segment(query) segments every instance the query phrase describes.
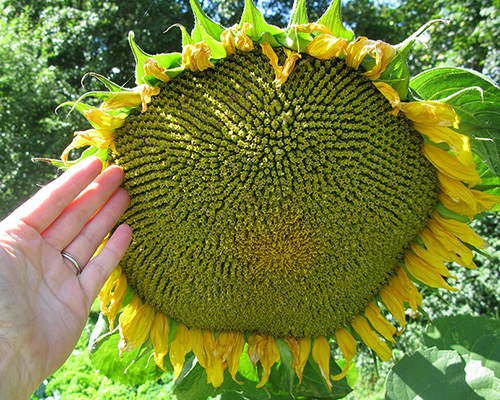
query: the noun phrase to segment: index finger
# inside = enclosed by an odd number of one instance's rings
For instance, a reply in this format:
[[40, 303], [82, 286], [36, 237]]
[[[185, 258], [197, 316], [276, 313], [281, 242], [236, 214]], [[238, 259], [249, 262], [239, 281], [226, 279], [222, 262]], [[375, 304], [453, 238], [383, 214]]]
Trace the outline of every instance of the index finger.
[[30, 199], [13, 212], [8, 218], [16, 218], [31, 226], [41, 233], [48, 227], [77, 196], [99, 175], [102, 169], [102, 163], [97, 157], [89, 157], [79, 163], [67, 171], [61, 176], [40, 190]]

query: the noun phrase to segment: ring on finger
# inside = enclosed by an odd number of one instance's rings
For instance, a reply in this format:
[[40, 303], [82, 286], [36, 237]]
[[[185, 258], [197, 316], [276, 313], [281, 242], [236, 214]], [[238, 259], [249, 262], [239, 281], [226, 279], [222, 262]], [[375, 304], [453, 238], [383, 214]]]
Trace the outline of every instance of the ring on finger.
[[80, 264], [76, 258], [70, 254], [66, 252], [62, 251], [61, 253], [62, 257], [66, 259], [72, 263], [76, 269], [77, 270], [77, 274], [75, 275], [79, 276], [82, 272], [82, 268]]

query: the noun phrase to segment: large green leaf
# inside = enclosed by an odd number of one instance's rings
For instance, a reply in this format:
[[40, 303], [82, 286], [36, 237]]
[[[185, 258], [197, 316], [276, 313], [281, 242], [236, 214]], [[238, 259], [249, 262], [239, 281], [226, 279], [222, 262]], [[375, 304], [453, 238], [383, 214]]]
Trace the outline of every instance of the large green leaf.
[[476, 317], [468, 315], [462, 316], [454, 316], [438, 318], [434, 322], [432, 327], [425, 333], [424, 338], [426, 345], [430, 347], [435, 346], [441, 350], [455, 350], [462, 354], [470, 354], [471, 359], [481, 361], [483, 366], [492, 370], [497, 378], [500, 378], [500, 320], [489, 318], [483, 315]]
[[474, 139], [471, 144], [473, 149], [496, 175], [500, 177], [500, 87], [494, 82], [485, 76], [475, 71], [450, 67], [441, 67], [426, 71], [413, 78], [410, 83], [410, 87], [416, 92], [419, 97], [425, 100], [441, 100], [451, 105], [461, 117], [460, 132], [469, 136]]
[[500, 400], [500, 380], [496, 378], [491, 370], [482, 366], [479, 361], [470, 360], [468, 356], [461, 356], [457, 351], [441, 351], [435, 348], [419, 350], [412, 355], [405, 355], [392, 369], [387, 377], [385, 400], [412, 400], [416, 399], [435, 400], [451, 399], [470, 400]]

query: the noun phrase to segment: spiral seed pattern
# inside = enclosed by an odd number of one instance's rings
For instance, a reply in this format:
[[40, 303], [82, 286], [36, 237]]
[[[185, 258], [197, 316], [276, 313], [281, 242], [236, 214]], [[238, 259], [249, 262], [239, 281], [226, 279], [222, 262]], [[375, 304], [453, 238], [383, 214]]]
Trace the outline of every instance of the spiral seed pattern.
[[391, 106], [369, 80], [340, 60], [320, 60], [305, 56], [297, 64], [288, 81], [279, 87], [273, 86], [274, 72], [267, 58], [257, 50], [216, 62], [215, 68], [196, 73], [188, 72], [162, 85], [160, 94], [154, 97], [146, 113], [133, 112], [116, 135], [116, 152], [112, 159], [125, 170], [125, 186], [133, 200], [123, 219], [134, 231], [133, 241], [121, 264], [129, 281], [141, 298], [170, 317], [191, 327], [221, 331], [253, 331], [281, 337], [327, 335], [349, 323], [364, 307], [399, 266], [404, 252], [427, 221], [437, 202], [437, 180], [435, 170], [421, 152], [421, 138], [404, 115], [390, 116]]

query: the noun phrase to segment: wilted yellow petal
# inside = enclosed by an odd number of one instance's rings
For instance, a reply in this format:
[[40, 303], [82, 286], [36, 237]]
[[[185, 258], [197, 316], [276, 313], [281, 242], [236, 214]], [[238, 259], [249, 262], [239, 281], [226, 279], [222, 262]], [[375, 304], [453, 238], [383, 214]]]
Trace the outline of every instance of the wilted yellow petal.
[[328, 27], [322, 24], [314, 23], [307, 23], [309, 24], [293, 25], [290, 27], [298, 32], [308, 33], [312, 33], [316, 31], [322, 32], [323, 34], [327, 34], [332, 35], [332, 34]]
[[154, 350], [154, 359], [157, 366], [162, 370], [166, 371], [163, 365], [163, 358], [167, 355], [168, 351], [168, 342], [170, 329], [167, 316], [161, 312], [156, 312], [152, 325], [150, 335]]
[[408, 252], [405, 256], [404, 262], [408, 270], [416, 279], [425, 284], [431, 287], [436, 288], [441, 288], [449, 290], [455, 292], [459, 290], [449, 285], [438, 272], [427, 263], [419, 258]]
[[207, 360], [207, 366], [205, 367], [207, 374], [207, 383], [211, 383], [215, 388], [219, 387], [223, 383], [224, 377], [224, 371], [227, 365], [222, 359], [218, 353], [216, 342], [214, 335], [212, 331], [205, 330], [203, 337], [203, 343], [206, 354]]
[[433, 145], [428, 145], [424, 143], [422, 149], [424, 154], [429, 161], [442, 173], [453, 179], [456, 179], [468, 183], [473, 186], [481, 182], [481, 179], [475, 167], [465, 165], [462, 163], [455, 157], [446, 151], [439, 148]]
[[122, 357], [124, 352], [129, 351], [133, 351], [137, 349], [148, 339], [154, 317], [154, 309], [147, 303], [143, 304], [139, 296], [135, 295], [134, 296], [130, 304], [126, 306], [124, 311], [121, 315], [119, 321], [120, 341], [118, 345], [120, 352], [120, 357]]
[[[389, 286], [395, 291], [395, 295], [403, 302], [405, 301], [410, 304], [410, 306], [415, 313], [421, 304], [421, 297], [414, 284], [408, 277], [404, 269], [405, 268], [400, 267], [396, 272], [397, 274], [389, 279]], [[403, 318], [405, 318], [404, 315], [404, 306], [403, 309]], [[406, 323], [405, 319], [403, 323]], [[398, 320], [400, 323], [402, 322]]]
[[322, 33], [314, 38], [306, 47], [306, 53], [316, 58], [321, 59], [330, 59], [339, 56], [346, 48], [348, 43], [347, 39], [342, 38], [338, 38], [326, 33]]
[[185, 359], [185, 355], [191, 351], [193, 343], [191, 334], [187, 327], [183, 324], [179, 322], [175, 336], [172, 342], [170, 347], [169, 356], [171, 363], [174, 368], [174, 379], [177, 379], [182, 371], [184, 365]]
[[297, 375], [299, 379], [299, 384], [302, 381], [303, 371], [311, 350], [311, 342], [310, 338], [305, 337], [297, 339], [293, 337], [284, 338], [287, 344], [294, 357], [292, 368], [294, 368]]
[[150, 102], [153, 95], [157, 95], [161, 92], [159, 87], [153, 87], [146, 84], [140, 86], [141, 87], [140, 96], [142, 104], [142, 108], [141, 112], [143, 113], [147, 111], [147, 104]]
[[126, 92], [122, 93], [118, 93], [110, 95], [101, 105], [100, 108], [101, 110], [106, 111], [122, 108], [133, 108], [138, 107], [141, 103], [141, 99], [139, 94], [135, 92]]
[[341, 379], [345, 377], [349, 368], [351, 362], [357, 352], [356, 342], [352, 335], [344, 328], [340, 328], [335, 332], [336, 338], [337, 343], [343, 355], [347, 362], [343, 370], [340, 374], [330, 377], [336, 381]]
[[379, 292], [383, 302], [389, 311], [397, 320], [401, 326], [403, 331], [406, 325], [406, 319], [405, 308], [403, 303], [403, 299], [399, 296], [398, 291], [393, 288], [389, 286], [384, 286]]
[[323, 336], [319, 336], [314, 339], [314, 344], [312, 350], [312, 355], [314, 360], [318, 365], [320, 369], [321, 374], [331, 392], [332, 384], [330, 380], [330, 368], [329, 364], [330, 360], [330, 346], [327, 339]]
[[426, 263], [442, 276], [453, 279], [457, 280], [458, 278], [450, 273], [447, 267], [444, 263], [441, 257], [434, 253], [428, 251], [424, 249], [420, 246], [414, 243], [413, 242], [410, 246], [411, 251], [419, 258]]
[[278, 63], [279, 59], [274, 50], [270, 44], [266, 42], [260, 44], [264, 55], [268, 57], [273, 68], [276, 76], [276, 80], [280, 78], [282, 73], [282, 67], [280, 67]]
[[146, 75], [151, 76], [164, 82], [167, 82], [172, 79], [165, 73], [166, 69], [166, 68], [160, 66], [158, 62], [153, 58], [149, 58], [145, 60], [144, 65], [144, 71]]
[[387, 66], [397, 53], [395, 48], [389, 44], [382, 41], [376, 41], [370, 40], [365, 37], [358, 37], [355, 41], [351, 42], [346, 49], [346, 57], [345, 61], [347, 65], [358, 70], [360, 64], [367, 55], [371, 57], [375, 60], [375, 64], [371, 70], [366, 71], [363, 75], [372, 80], [377, 80], [385, 70]]
[[98, 297], [101, 303], [100, 308], [101, 312], [107, 316], [110, 326], [110, 331], [113, 331], [114, 327], [114, 323], [117, 315], [122, 306], [125, 297], [127, 286], [127, 280], [126, 275], [122, 273], [122, 268], [118, 265], [115, 269], [102, 288], [98, 295]]
[[236, 380], [236, 374], [239, 368], [240, 357], [244, 349], [245, 343], [244, 333], [239, 332], [234, 332], [234, 344], [227, 357], [228, 370], [232, 377], [234, 381], [240, 384], [244, 383]]
[[[61, 156], [61, 158], [67, 166], [68, 162], [68, 156], [72, 149], [74, 149], [86, 146], [93, 146], [100, 149], [107, 148], [113, 145], [114, 139], [112, 135], [113, 131], [106, 130], [102, 129], [90, 129], [86, 131], [81, 131], [75, 132], [75, 136], [71, 144], [66, 147]], [[109, 135], [109, 138], [105, 137]]]
[[252, 28], [252, 25], [247, 22], [245, 22], [241, 28], [240, 30], [236, 30], [235, 32], [237, 39], [236, 48], [239, 50], [246, 52], [252, 51], [254, 50], [254, 46], [253, 42], [247, 35], [247, 31]]
[[390, 103], [394, 109], [388, 113], [397, 116], [401, 108], [401, 102], [399, 94], [393, 87], [388, 84], [384, 82], [372, 82], [375, 86], [386, 98]]
[[221, 36], [222, 43], [226, 51], [227, 55], [228, 56], [232, 55], [236, 53], [235, 40], [233, 33], [236, 29], [237, 25], [235, 25], [231, 28], [227, 28], [229, 29], [224, 30]]
[[436, 210], [432, 214], [432, 218], [437, 222], [445, 229], [454, 235], [463, 242], [465, 242], [479, 248], [486, 248], [490, 245], [484, 241], [476, 232], [474, 232], [470, 226], [464, 223], [457, 221], [453, 219], [449, 219], [443, 218]]
[[381, 311], [379, 307], [374, 303], [370, 301], [365, 307], [364, 312], [365, 316], [378, 333], [382, 335], [385, 339], [394, 343], [395, 343], [393, 336], [396, 332], [396, 328], [388, 321], [381, 315]]
[[264, 371], [264, 375], [259, 383], [256, 387], [259, 388], [263, 386], [267, 383], [271, 370], [272, 365], [280, 360], [280, 353], [274, 337], [255, 333], [248, 339], [248, 350], [247, 350], [250, 360], [255, 367], [258, 361], [260, 361]]
[[487, 211], [494, 207], [495, 205], [500, 204], [500, 196], [495, 195], [476, 190], [472, 189], [471, 188], [471, 192], [476, 199], [477, 203], [477, 212], [482, 212]]
[[98, 129], [108, 130], [112, 130], [120, 127], [124, 124], [126, 116], [125, 114], [119, 116], [115, 116], [99, 109], [91, 109], [83, 111], [83, 113], [90, 122]]
[[427, 226], [436, 239], [440, 241], [444, 248], [448, 250], [453, 259], [453, 261], [469, 269], [477, 268], [473, 261], [473, 254], [471, 249], [466, 246], [458, 239], [441, 225], [432, 219], [427, 222]]
[[367, 320], [363, 316], [358, 315], [351, 323], [351, 325], [356, 332], [362, 339], [367, 346], [376, 352], [383, 361], [389, 361], [392, 356], [392, 350], [388, 347], [386, 343], [382, 341], [374, 331], [370, 327]]
[[183, 47], [182, 58], [182, 66], [185, 68], [195, 72], [198, 71], [202, 71], [208, 68], [212, 68], [215, 66], [210, 61], [211, 53], [210, 49], [204, 40], [200, 43], [188, 44]]
[[190, 331], [192, 340], [192, 348], [193, 352], [197, 359], [199, 364], [204, 368], [206, 368], [208, 363], [204, 347], [203, 337], [203, 333], [200, 329], [196, 328], [192, 328]]
[[458, 115], [451, 106], [445, 103], [437, 101], [414, 101], [416, 102], [401, 103], [401, 110], [405, 113], [406, 117], [415, 122], [415, 123], [447, 127], [452, 126], [458, 130], [460, 119]]
[[437, 170], [437, 174], [440, 185], [439, 185], [443, 192], [453, 200], [457, 202], [463, 202], [469, 210], [470, 214], [467, 215], [475, 215], [477, 212], [477, 202], [476, 198], [472, 193], [470, 189], [465, 186], [462, 182], [456, 179], [453, 179], [444, 174]]

